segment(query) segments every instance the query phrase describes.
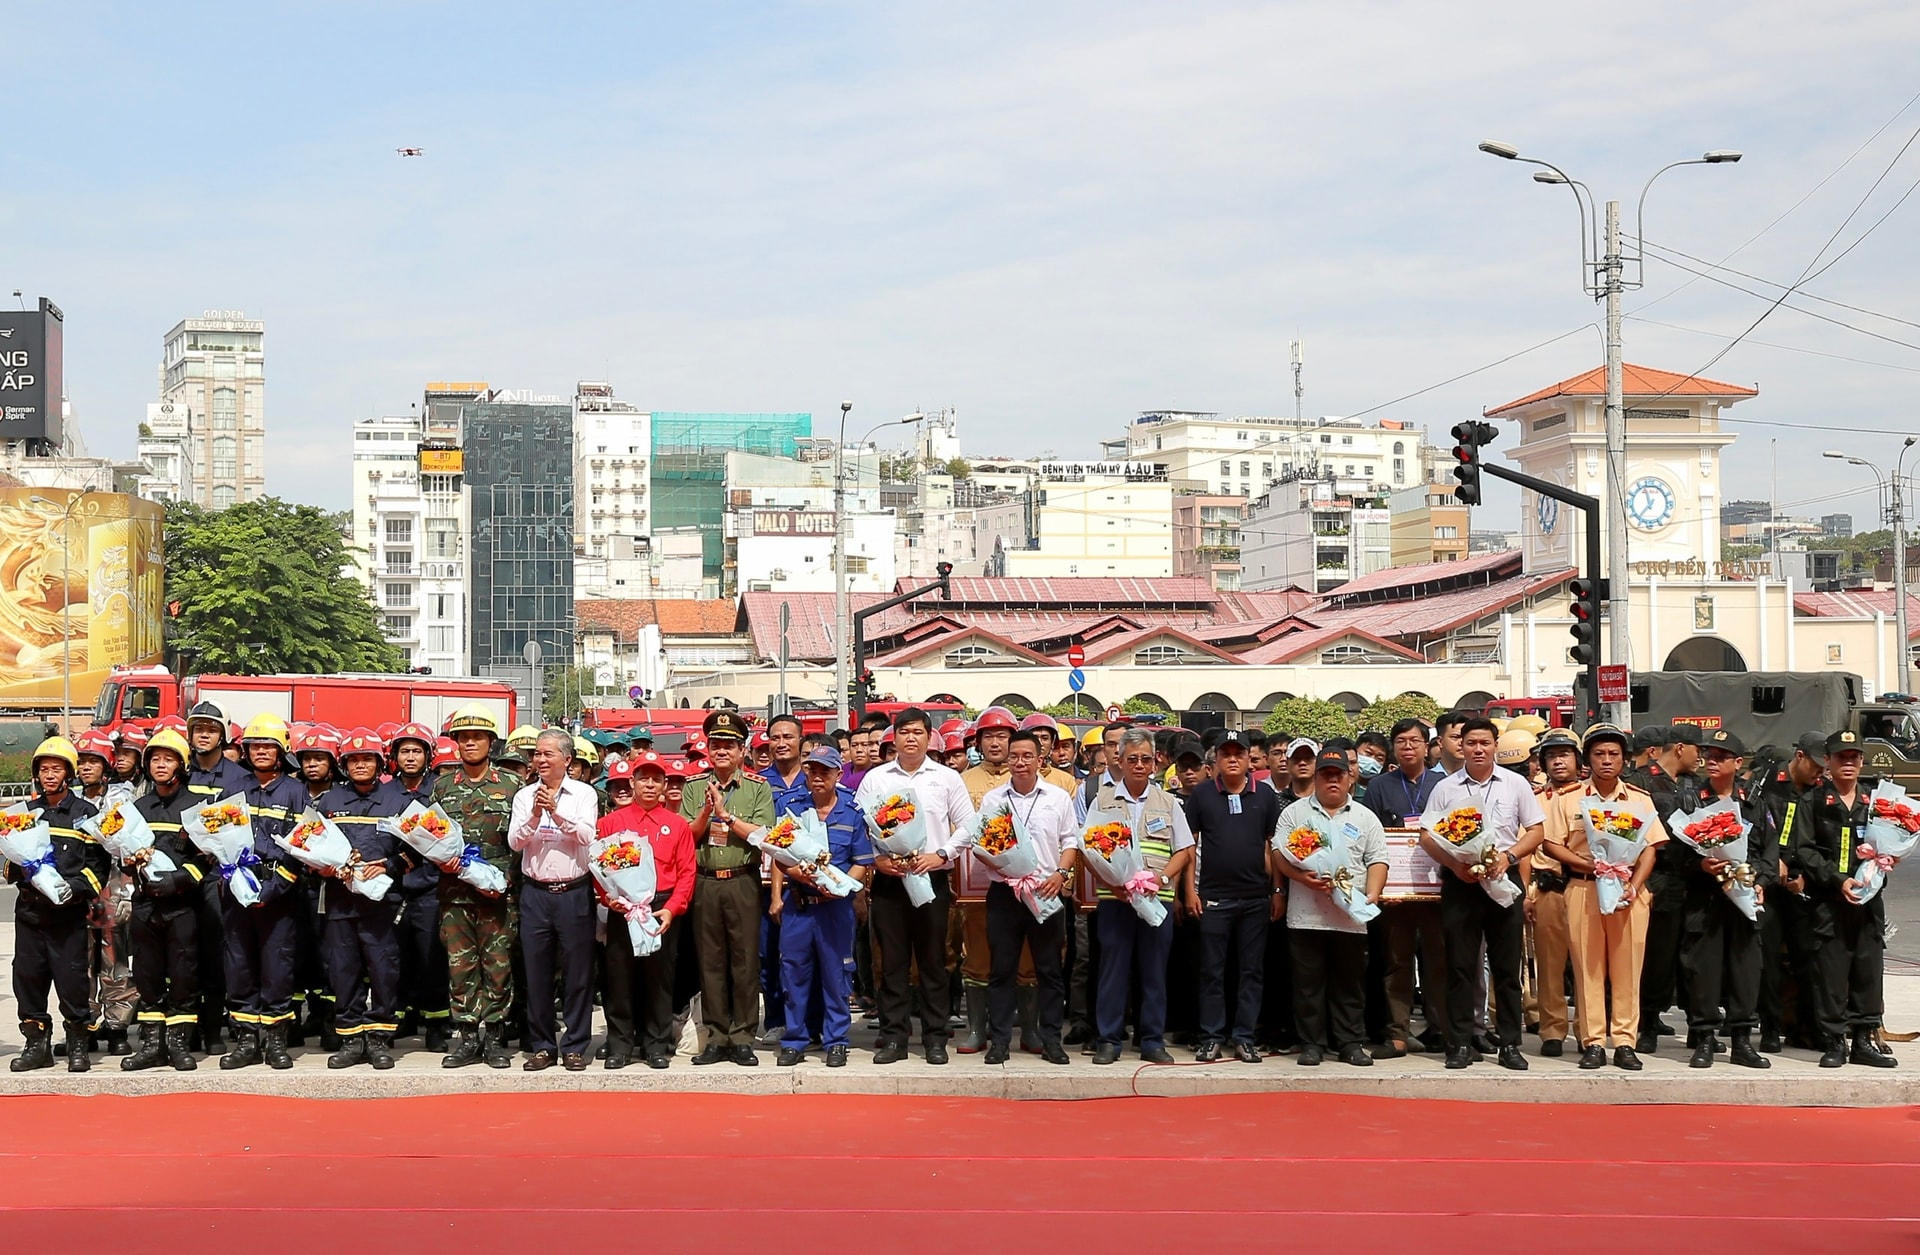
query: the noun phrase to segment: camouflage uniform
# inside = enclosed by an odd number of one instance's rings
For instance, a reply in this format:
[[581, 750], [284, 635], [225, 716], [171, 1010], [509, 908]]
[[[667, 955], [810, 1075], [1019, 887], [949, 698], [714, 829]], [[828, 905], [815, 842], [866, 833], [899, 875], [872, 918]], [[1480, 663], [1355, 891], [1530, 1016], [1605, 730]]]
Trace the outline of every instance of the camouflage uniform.
[[461, 773], [442, 780], [436, 788], [436, 799], [461, 826], [467, 843], [479, 846], [482, 859], [508, 875], [510, 890], [498, 898], [489, 898], [456, 877], [443, 875], [439, 888], [441, 907], [440, 935], [449, 959], [451, 1018], [457, 1029], [481, 1029], [498, 1041], [513, 998], [513, 956], [517, 934], [516, 896], [512, 885], [518, 880], [517, 861], [507, 843], [514, 794], [523, 786], [517, 777], [490, 765], [486, 775], [476, 783]]

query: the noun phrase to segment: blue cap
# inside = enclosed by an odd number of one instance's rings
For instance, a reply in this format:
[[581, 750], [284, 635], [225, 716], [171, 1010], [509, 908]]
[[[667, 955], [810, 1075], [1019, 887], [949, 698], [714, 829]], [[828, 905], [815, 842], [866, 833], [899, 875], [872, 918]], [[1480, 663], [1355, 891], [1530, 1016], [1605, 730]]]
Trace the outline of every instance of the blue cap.
[[835, 771], [843, 769], [843, 759], [835, 747], [822, 745], [814, 749], [805, 760], [805, 764], [818, 764]]

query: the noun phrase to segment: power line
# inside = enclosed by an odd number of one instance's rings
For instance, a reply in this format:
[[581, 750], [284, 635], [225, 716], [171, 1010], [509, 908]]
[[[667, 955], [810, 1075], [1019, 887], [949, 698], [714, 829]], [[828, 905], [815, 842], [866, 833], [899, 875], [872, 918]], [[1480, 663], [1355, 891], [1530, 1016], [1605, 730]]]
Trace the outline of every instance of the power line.
[[1668, 264], [1758, 299], [1772, 302], [1772, 309], [1783, 305], [1794, 312], [1894, 345], [1920, 350], [1920, 345], [1868, 329], [1786, 301], [1785, 297], [1793, 292], [1788, 287], [1778, 299], [1705, 271], [1700, 270], [1669, 260]]
[[[1773, 288], [1785, 288], [1787, 285], [1723, 265], [1719, 265], [1658, 242], [1641, 240], [1637, 242], [1646, 247], [1687, 260]], [[1798, 293], [1800, 297], [1883, 320], [1920, 328], [1920, 321], [1915, 321], [1816, 295], [1802, 288]], [[1698, 276], [1700, 272], [1690, 271]]]
[[1596, 328], [1596, 323], [1589, 322], [1554, 337], [1508, 355], [1497, 360], [1380, 404], [1351, 413], [1346, 417], [1357, 418], [1390, 407], [1476, 375], [1556, 343], [1586, 330]]
[[[1753, 346], [1817, 356], [1854, 363], [1920, 374], [1920, 367], [1881, 362], [1807, 348], [1750, 340], [1746, 342]], [[1630, 314], [1625, 318], [1647, 325], [1719, 339], [1731, 339], [1727, 334], [1673, 324]]]

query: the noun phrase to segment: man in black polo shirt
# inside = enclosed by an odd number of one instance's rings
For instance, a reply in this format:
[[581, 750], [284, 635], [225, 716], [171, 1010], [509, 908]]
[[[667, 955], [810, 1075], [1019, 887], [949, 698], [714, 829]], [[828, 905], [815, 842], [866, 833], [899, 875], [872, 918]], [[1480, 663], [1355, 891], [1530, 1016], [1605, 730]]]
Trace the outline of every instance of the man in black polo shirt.
[[1250, 760], [1243, 732], [1228, 731], [1215, 748], [1215, 778], [1198, 782], [1184, 806], [1198, 846], [1197, 888], [1189, 893], [1188, 912], [1199, 919], [1201, 944], [1199, 996], [1201, 1037], [1197, 1060], [1210, 1063], [1221, 1059], [1227, 1021], [1224, 984], [1229, 948], [1237, 957], [1239, 980], [1233, 1018], [1232, 1043], [1235, 1056], [1244, 1063], [1262, 1062], [1254, 1035], [1263, 997], [1263, 975], [1269, 923], [1279, 918], [1285, 902], [1279, 876], [1271, 865], [1270, 844], [1282, 807], [1276, 793], [1250, 779]]

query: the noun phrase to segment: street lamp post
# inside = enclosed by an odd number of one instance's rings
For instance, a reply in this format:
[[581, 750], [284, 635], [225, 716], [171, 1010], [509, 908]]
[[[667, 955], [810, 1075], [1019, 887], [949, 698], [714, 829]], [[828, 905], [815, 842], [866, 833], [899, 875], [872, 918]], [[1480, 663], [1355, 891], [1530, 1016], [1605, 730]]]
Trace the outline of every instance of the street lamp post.
[[1896, 674], [1899, 693], [1911, 693], [1910, 674], [1911, 652], [1907, 598], [1906, 532], [1904, 522], [1903, 462], [1908, 451], [1919, 441], [1920, 437], [1910, 436], [1905, 438], [1891, 477], [1885, 477], [1872, 462], [1838, 451], [1824, 451], [1823, 457], [1841, 460], [1867, 469], [1874, 475], [1877, 487], [1887, 491], [1884, 516], [1891, 526], [1894, 552], [1893, 560], [1896, 600], [1896, 628], [1898, 647]]
[[[849, 728], [850, 698], [849, 646], [851, 633], [851, 620], [846, 560], [847, 542], [847, 517], [845, 505], [845, 422], [853, 404], [849, 400], [841, 403], [842, 415], [837, 443], [834, 487], [835, 542], [835, 625], [834, 629], [837, 727]], [[860, 440], [863, 447], [881, 428], [917, 423], [925, 416], [917, 412], [906, 416], [877, 424]]]
[[[1648, 189], [1666, 171], [1682, 165], [1737, 163], [1744, 154], [1730, 149], [1711, 150], [1700, 157], [1671, 162], [1655, 171], [1642, 187], [1637, 204], [1635, 253], [1629, 257], [1621, 247], [1618, 200], [1606, 201], [1603, 214], [1596, 211], [1591, 190], [1549, 162], [1522, 156], [1516, 146], [1498, 141], [1482, 141], [1478, 150], [1494, 156], [1543, 167], [1533, 175], [1536, 182], [1569, 186], [1580, 212], [1583, 290], [1605, 304], [1605, 404], [1606, 486], [1608, 611], [1611, 661], [1632, 666], [1628, 613], [1628, 528], [1625, 509], [1625, 457], [1626, 427], [1623, 396], [1622, 292], [1642, 286], [1644, 269], [1644, 206]], [[1609, 717], [1622, 727], [1630, 722], [1629, 706], [1617, 703]], [[1628, 261], [1636, 267], [1631, 281], [1624, 275]]]

